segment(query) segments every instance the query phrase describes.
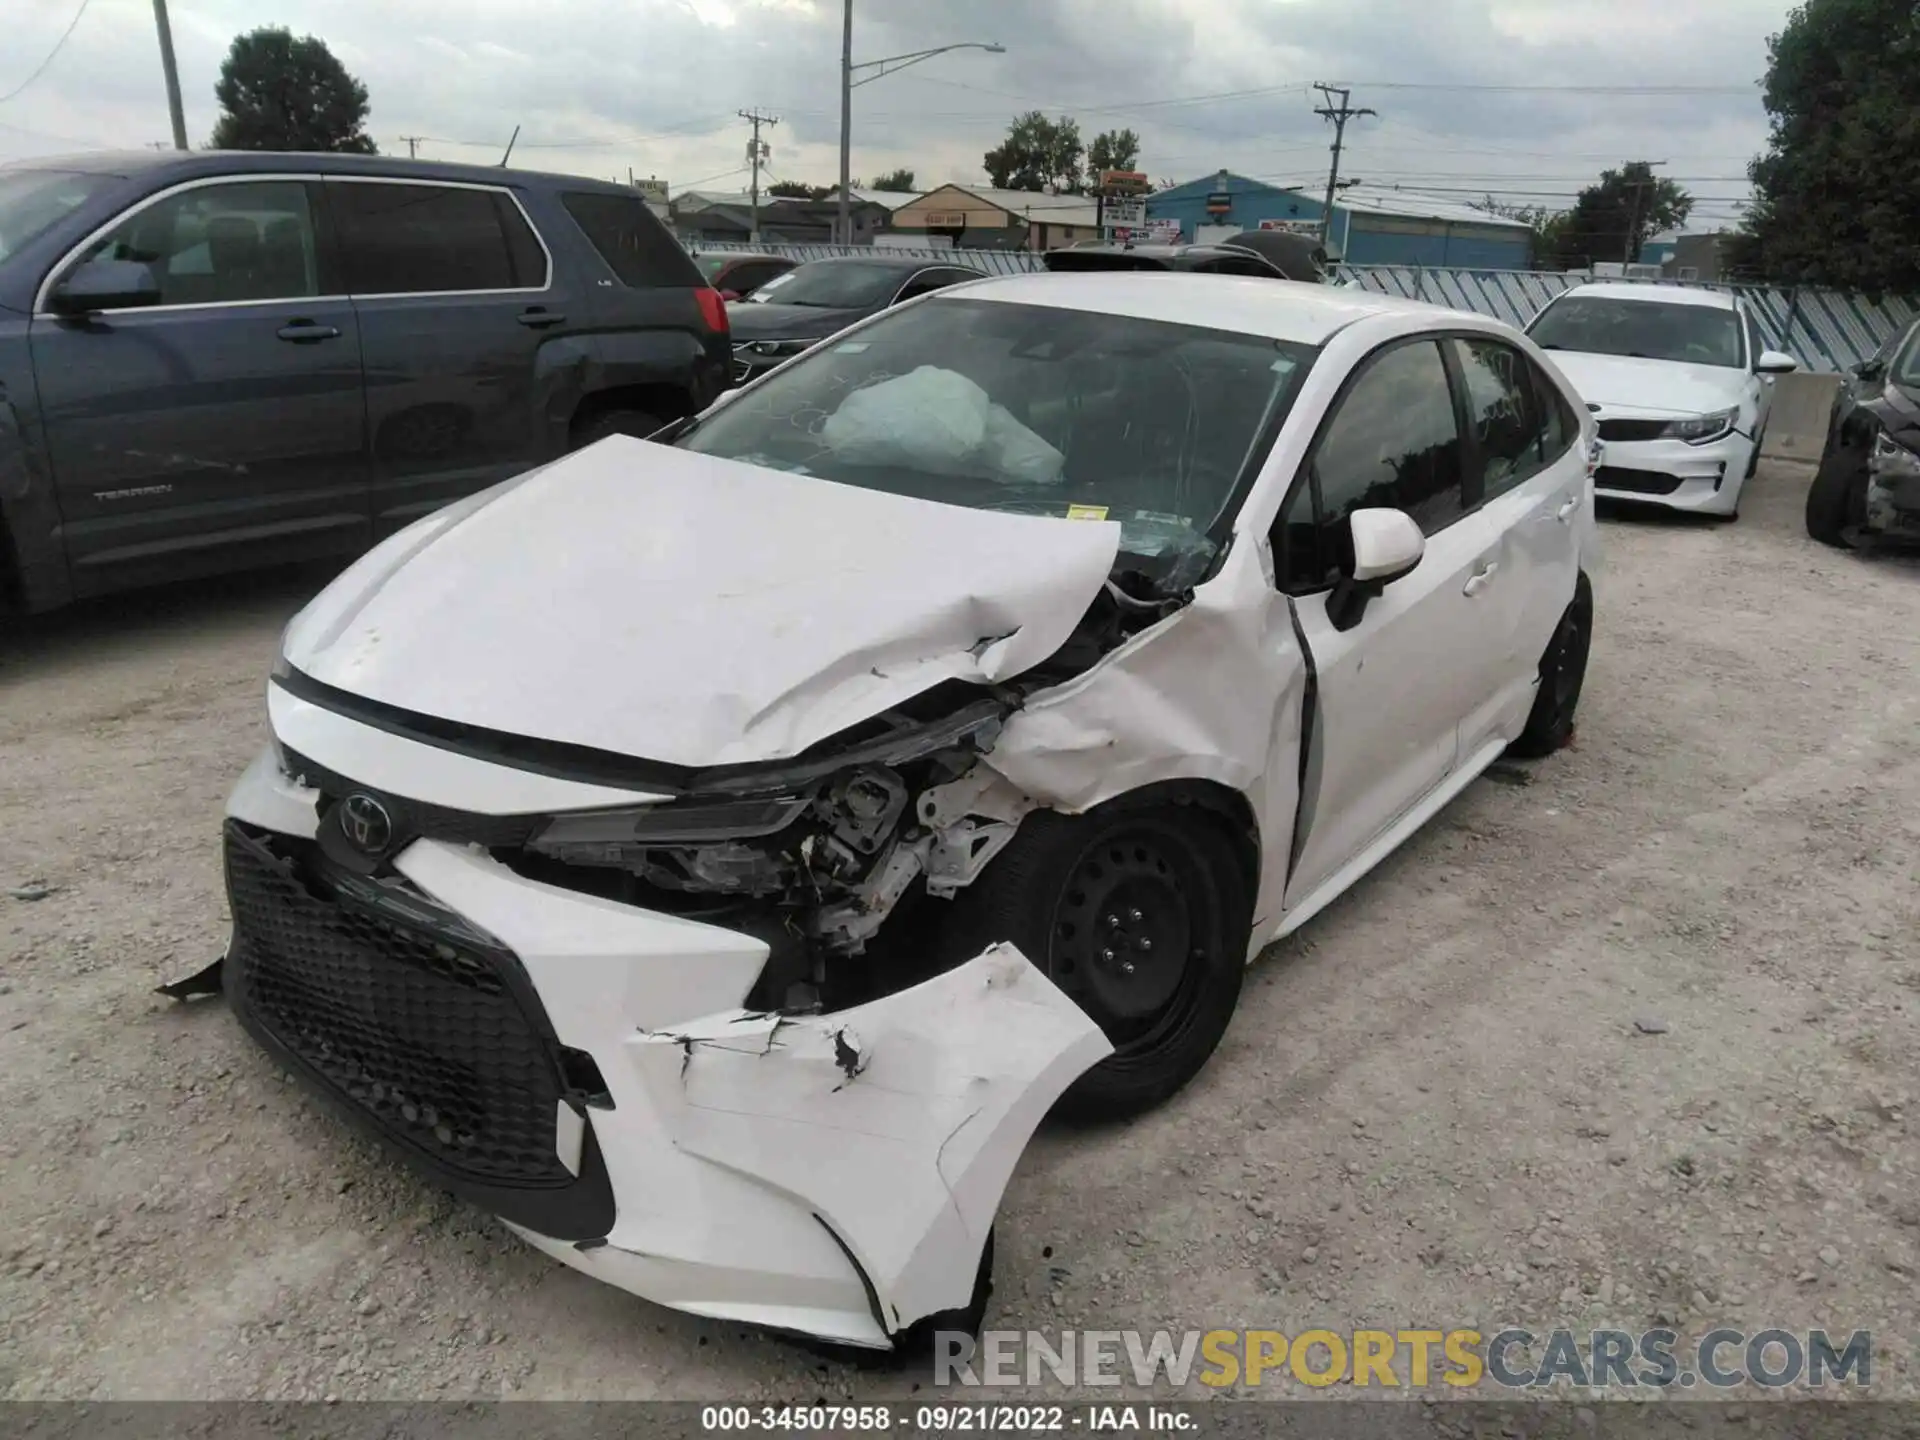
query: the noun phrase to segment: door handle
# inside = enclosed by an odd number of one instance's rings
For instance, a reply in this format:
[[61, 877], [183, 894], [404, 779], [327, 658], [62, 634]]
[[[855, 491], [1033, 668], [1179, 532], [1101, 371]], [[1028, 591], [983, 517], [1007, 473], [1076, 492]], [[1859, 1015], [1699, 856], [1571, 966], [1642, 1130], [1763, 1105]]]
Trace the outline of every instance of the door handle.
[[291, 343], [309, 343], [338, 338], [342, 332], [336, 327], [307, 320], [294, 320], [283, 326], [277, 332], [278, 339]]
[[516, 317], [519, 323], [530, 328], [546, 328], [564, 323], [566, 319], [565, 313], [534, 307], [526, 310]]
[[1489, 561], [1482, 568], [1471, 575], [1463, 587], [1463, 593], [1469, 597], [1475, 596], [1483, 590], [1490, 579], [1497, 571], [1499, 567], [1498, 562]]
[[1557, 509], [1555, 513], [1556, 519], [1563, 523], [1569, 522], [1580, 507], [1580, 501], [1579, 496], [1571, 497]]

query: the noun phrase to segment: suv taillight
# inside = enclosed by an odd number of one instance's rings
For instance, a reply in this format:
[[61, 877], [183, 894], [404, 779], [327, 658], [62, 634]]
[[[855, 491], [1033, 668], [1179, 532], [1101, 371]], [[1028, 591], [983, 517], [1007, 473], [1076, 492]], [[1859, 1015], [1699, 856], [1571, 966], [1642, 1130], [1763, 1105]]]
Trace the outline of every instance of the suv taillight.
[[720, 292], [709, 285], [696, 291], [696, 298], [704, 321], [710, 330], [722, 336], [728, 335], [730, 330], [725, 301]]

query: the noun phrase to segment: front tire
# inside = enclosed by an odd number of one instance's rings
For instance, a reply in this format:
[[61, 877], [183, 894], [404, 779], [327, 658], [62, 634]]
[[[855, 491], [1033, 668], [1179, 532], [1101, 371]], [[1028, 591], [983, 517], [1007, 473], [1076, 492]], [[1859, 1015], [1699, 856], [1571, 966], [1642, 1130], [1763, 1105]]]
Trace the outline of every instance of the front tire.
[[1000, 941], [1013, 943], [1090, 1016], [1115, 1046], [1115, 1053], [1079, 1078], [1062, 1097], [1056, 1113], [1082, 1122], [1126, 1119], [1160, 1105], [1199, 1072], [1223, 1038], [1241, 989], [1251, 932], [1251, 896], [1247, 876], [1223, 820], [1197, 805], [1130, 805], [1122, 800], [1077, 817], [1044, 811], [1029, 815], [1006, 850], [954, 901], [955, 913], [945, 931], [957, 961]]
[[1506, 753], [1520, 759], [1541, 759], [1565, 746], [1572, 736], [1590, 650], [1593, 606], [1590, 582], [1584, 572], [1578, 576], [1575, 596], [1565, 611], [1540, 662], [1536, 698], [1522, 734], [1509, 745]]

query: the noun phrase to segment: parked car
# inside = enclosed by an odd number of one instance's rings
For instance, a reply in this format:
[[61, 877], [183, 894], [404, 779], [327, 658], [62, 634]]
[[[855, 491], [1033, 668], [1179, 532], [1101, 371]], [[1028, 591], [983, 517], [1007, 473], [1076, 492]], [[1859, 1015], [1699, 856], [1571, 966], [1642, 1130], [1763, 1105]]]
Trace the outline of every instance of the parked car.
[[1556, 359], [1598, 418], [1598, 433], [1605, 446], [1605, 462], [1595, 477], [1600, 498], [1627, 500], [1731, 519], [1737, 515], [1742, 488], [1757, 468], [1772, 402], [1773, 377], [1798, 368], [1790, 355], [1766, 349], [1752, 315], [1741, 301], [1727, 292], [1635, 283], [1586, 283], [1564, 292], [1542, 307], [1526, 332]]
[[881, 1348], [932, 1324], [978, 1323], [994, 1211], [1022, 1148], [1050, 1106], [1097, 1118], [1138, 1114], [1182, 1088], [1219, 1045], [1252, 957], [1338, 897], [1503, 754], [1544, 757], [1572, 735], [1593, 622], [1592, 423], [1548, 357], [1502, 322], [1392, 298], [1210, 277], [1114, 274], [990, 278], [881, 313], [645, 444], [613, 440], [430, 515], [353, 565], [289, 624], [268, 692], [272, 740], [233, 790], [223, 837], [233, 933], [214, 985], [277, 1060], [423, 1169], [568, 1265], [666, 1305]]
[[727, 383], [729, 352], [724, 303], [634, 191], [580, 178], [359, 156], [165, 151], [30, 161], [0, 168], [0, 577], [14, 605], [37, 612], [78, 597], [185, 576], [355, 552], [446, 503], [613, 432], [640, 434], [703, 408]]
[[981, 271], [966, 266], [878, 256], [833, 258], [804, 263], [765, 283], [744, 301], [729, 307], [736, 383], [743, 384], [770, 371], [815, 344], [854, 323], [891, 306], [950, 285], [980, 278]]
[[1872, 357], [1860, 363], [1836, 395], [1822, 457], [1808, 494], [1805, 514], [1808, 534], [1826, 544], [1847, 548], [1875, 540], [1920, 543], [1920, 320], [1891, 335]]
[[798, 262], [791, 258], [773, 255], [726, 252], [709, 252], [697, 256], [696, 261], [710, 284], [721, 293], [723, 300], [738, 300], [750, 296], [767, 282], [795, 268]]
[[1141, 244], [1121, 243], [1083, 243], [1050, 251], [1043, 256], [1043, 264], [1050, 271], [1131, 270], [1168, 270], [1277, 278], [1317, 284], [1333, 283], [1324, 248], [1310, 237], [1282, 231], [1246, 231], [1222, 242]]

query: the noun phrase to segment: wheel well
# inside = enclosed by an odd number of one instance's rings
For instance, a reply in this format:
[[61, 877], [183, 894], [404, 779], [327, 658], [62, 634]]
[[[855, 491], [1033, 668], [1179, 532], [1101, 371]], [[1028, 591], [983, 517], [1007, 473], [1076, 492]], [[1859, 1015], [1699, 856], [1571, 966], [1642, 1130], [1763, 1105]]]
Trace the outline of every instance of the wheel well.
[[1261, 859], [1260, 831], [1252, 807], [1245, 795], [1217, 782], [1191, 778], [1155, 782], [1095, 806], [1096, 811], [1172, 806], [1185, 806], [1204, 811], [1219, 820], [1222, 833], [1229, 839], [1240, 862], [1250, 903], [1258, 891]]
[[606, 414], [623, 411], [643, 412], [665, 423], [688, 415], [693, 410], [689, 393], [675, 386], [662, 384], [643, 384], [615, 387], [594, 392], [582, 398], [570, 420], [570, 435], [577, 436], [583, 428]]

